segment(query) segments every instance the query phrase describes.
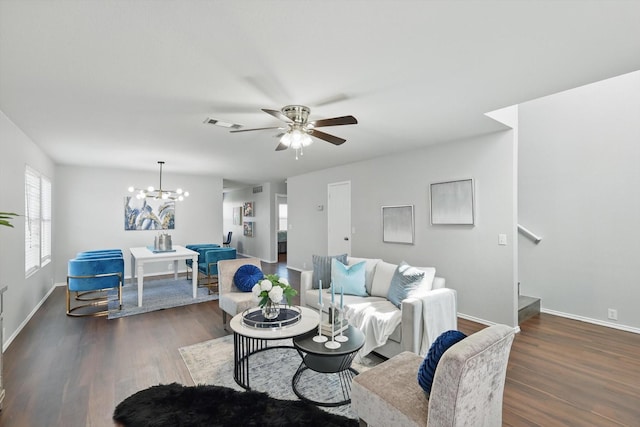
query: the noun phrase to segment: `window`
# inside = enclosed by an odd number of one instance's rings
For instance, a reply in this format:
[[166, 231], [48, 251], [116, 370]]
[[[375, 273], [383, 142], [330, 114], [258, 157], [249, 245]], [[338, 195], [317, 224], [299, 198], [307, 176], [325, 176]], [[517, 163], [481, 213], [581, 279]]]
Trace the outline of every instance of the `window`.
[[52, 250], [51, 245], [52, 240], [51, 235], [52, 231], [51, 226], [51, 181], [43, 176], [41, 178], [41, 255], [40, 253], [42, 267], [51, 261], [51, 254]]
[[285, 231], [287, 230], [287, 226], [288, 214], [287, 204], [279, 204], [278, 207], [278, 231]]
[[37, 171], [27, 166], [25, 170], [25, 274], [28, 276], [34, 273], [41, 267], [47, 264], [51, 259], [51, 182]]

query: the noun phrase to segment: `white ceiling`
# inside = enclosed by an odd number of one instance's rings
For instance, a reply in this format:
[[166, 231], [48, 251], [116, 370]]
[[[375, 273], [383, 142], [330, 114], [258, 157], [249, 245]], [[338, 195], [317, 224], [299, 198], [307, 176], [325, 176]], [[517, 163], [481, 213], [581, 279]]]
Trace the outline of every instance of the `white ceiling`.
[[[210, 174], [245, 183], [258, 183], [501, 129], [482, 113], [640, 69], [640, 1], [246, 1], [113, 1], [20, 1], [0, 0], [0, 109], [58, 164], [157, 170], [156, 160], [165, 160], [164, 172]], [[292, 151], [275, 152], [276, 132], [265, 131], [231, 134], [223, 128], [202, 123], [208, 116], [252, 127], [280, 125], [277, 120], [259, 110], [298, 103], [310, 106], [312, 119], [352, 114], [360, 124], [322, 129], [348, 140], [339, 148], [318, 139], [297, 162]]]

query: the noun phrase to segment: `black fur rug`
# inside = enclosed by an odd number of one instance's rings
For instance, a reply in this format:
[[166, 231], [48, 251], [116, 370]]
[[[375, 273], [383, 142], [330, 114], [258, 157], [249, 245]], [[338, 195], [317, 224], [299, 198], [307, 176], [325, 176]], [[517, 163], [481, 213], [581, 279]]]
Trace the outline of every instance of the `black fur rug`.
[[113, 421], [125, 427], [141, 427], [256, 426], [359, 426], [356, 420], [326, 412], [313, 405], [300, 401], [280, 400], [269, 397], [266, 393], [252, 391], [240, 392], [226, 387], [201, 385], [189, 387], [175, 383], [167, 385], [159, 385], [137, 392], [116, 406], [113, 417]]

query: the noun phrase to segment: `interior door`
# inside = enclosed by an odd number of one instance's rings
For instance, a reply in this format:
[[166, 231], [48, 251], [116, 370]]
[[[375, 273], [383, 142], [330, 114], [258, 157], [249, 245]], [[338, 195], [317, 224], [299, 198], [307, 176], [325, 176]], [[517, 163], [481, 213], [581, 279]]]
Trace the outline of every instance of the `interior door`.
[[345, 182], [333, 183], [328, 185], [328, 206], [327, 210], [328, 222], [328, 255], [336, 255], [346, 253], [351, 255], [351, 200], [350, 181]]

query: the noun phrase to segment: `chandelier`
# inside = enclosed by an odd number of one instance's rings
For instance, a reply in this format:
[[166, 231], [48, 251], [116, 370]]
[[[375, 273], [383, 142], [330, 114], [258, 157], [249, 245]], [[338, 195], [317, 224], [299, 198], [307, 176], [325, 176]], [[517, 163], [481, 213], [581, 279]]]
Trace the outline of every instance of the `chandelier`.
[[162, 188], [162, 168], [165, 161], [160, 161], [156, 162], [160, 165], [160, 175], [159, 188], [157, 189], [150, 185], [147, 189], [140, 189], [132, 186], [127, 189], [130, 193], [137, 192], [136, 197], [137, 199], [152, 198], [158, 200], [177, 200], [182, 201], [184, 198], [189, 196], [189, 192], [179, 188], [176, 190], [167, 190]]

